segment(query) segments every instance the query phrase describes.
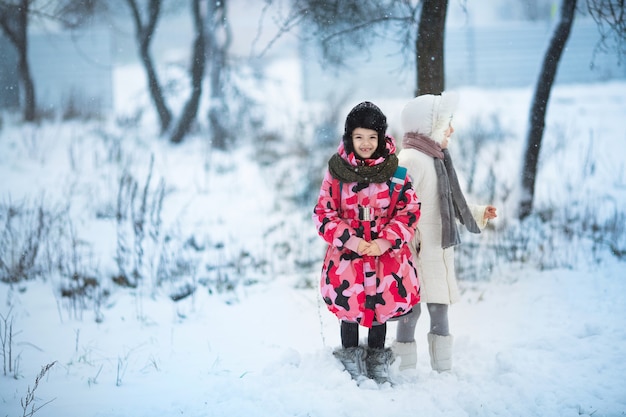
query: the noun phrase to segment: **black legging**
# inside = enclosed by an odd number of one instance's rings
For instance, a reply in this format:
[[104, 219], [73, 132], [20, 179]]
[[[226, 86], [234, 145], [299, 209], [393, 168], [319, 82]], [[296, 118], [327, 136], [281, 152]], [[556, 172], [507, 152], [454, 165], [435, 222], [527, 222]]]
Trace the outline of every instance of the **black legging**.
[[[357, 347], [359, 340], [359, 327], [358, 323], [341, 321], [341, 338], [343, 348]], [[385, 323], [372, 326], [369, 330], [368, 335], [368, 347], [376, 349], [384, 349], [387, 326]]]

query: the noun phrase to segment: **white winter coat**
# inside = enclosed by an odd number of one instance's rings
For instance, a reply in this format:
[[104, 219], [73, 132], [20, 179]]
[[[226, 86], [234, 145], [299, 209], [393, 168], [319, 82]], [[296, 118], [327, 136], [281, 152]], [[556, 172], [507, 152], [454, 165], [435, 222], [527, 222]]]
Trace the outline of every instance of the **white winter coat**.
[[[406, 148], [398, 153], [399, 164], [407, 168], [417, 195], [421, 202], [421, 214], [415, 235], [409, 246], [412, 250], [420, 281], [421, 302], [430, 303], [451, 304], [459, 300], [459, 292], [456, 278], [454, 260], [454, 248], [441, 249], [442, 227], [438, 190], [438, 183], [433, 158], [413, 148]], [[424, 95], [414, 98], [404, 107], [401, 117], [404, 132], [416, 132], [427, 136], [441, 144], [457, 104], [458, 98], [455, 93], [444, 93], [440, 95]], [[479, 228], [483, 229], [487, 223], [484, 217], [486, 206], [468, 204]]]
[[[459, 292], [456, 277], [454, 262], [454, 246], [443, 250], [441, 244], [442, 226], [438, 190], [438, 182], [432, 157], [414, 149], [403, 149], [398, 155], [400, 165], [406, 167], [411, 178], [417, 195], [421, 202], [421, 215], [415, 235], [409, 246], [412, 251], [417, 268], [420, 282], [421, 302], [429, 303], [450, 304], [457, 302], [459, 298]], [[486, 206], [468, 204], [477, 224], [481, 229], [485, 227], [484, 213]]]

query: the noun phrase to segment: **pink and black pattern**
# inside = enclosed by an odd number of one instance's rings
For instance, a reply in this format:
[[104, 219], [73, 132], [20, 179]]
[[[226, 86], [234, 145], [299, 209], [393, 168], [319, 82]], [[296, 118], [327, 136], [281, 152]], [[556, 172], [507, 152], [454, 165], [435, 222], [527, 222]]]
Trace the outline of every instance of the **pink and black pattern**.
[[[313, 219], [320, 235], [329, 244], [324, 260], [321, 279], [321, 293], [328, 309], [340, 319], [370, 327], [376, 322], [381, 323], [408, 312], [420, 300], [418, 277], [407, 242], [411, 240], [415, 232], [420, 214], [418, 199], [407, 176], [401, 194], [391, 214], [388, 210], [391, 200], [388, 183], [342, 183], [340, 208], [336, 206], [337, 196], [333, 196], [333, 182], [337, 181], [327, 172], [322, 184], [318, 201], [314, 209]], [[362, 256], [345, 246], [353, 235], [368, 241], [383, 239], [391, 243], [391, 248], [378, 257]], [[352, 152], [348, 158], [342, 144], [337, 152], [347, 161], [356, 164]], [[359, 211], [368, 208], [370, 220], [360, 220]], [[396, 152], [392, 141], [387, 141], [390, 153]], [[366, 161], [372, 164], [381, 163], [384, 159]]]

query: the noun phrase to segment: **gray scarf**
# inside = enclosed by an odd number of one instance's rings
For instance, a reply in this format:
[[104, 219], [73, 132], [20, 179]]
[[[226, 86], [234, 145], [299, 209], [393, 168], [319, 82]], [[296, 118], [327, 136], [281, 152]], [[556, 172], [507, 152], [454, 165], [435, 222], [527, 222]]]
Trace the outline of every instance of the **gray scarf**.
[[456, 217], [471, 233], [480, 233], [480, 229], [474, 219], [459, 185], [458, 178], [448, 150], [442, 149], [440, 145], [425, 135], [410, 132], [404, 135], [403, 142], [403, 148], [412, 148], [433, 157], [435, 169], [438, 180], [438, 187], [440, 203], [440, 213], [442, 220], [442, 248], [446, 249], [461, 243], [458, 229], [455, 221]]

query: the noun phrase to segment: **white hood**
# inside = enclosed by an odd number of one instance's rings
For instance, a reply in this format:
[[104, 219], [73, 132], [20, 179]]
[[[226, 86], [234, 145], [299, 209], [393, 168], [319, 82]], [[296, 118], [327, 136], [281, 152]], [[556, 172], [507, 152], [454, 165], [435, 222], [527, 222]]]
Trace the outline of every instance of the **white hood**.
[[444, 137], [444, 133], [447, 129], [458, 102], [458, 94], [453, 92], [444, 92], [440, 95], [432, 95], [430, 94], [418, 96], [407, 103], [401, 113], [401, 122], [404, 133], [412, 132], [426, 135], [438, 143], [442, 143]]

